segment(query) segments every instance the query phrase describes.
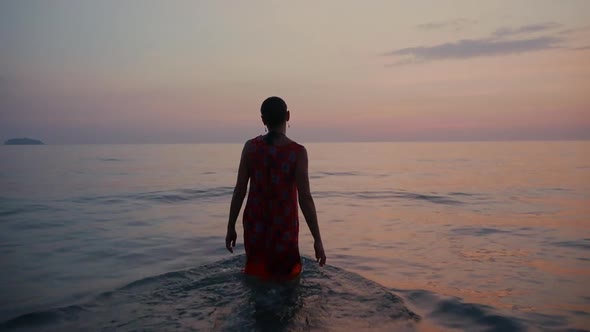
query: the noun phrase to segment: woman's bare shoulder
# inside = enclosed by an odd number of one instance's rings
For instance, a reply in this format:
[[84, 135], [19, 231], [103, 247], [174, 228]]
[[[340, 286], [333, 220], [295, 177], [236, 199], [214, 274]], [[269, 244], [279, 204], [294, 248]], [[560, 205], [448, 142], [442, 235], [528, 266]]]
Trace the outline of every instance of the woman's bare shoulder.
[[246, 147], [250, 147], [256, 145], [257, 143], [258, 142], [262, 140], [262, 135], [259, 135], [259, 136], [252, 138], [246, 141], [244, 145]]

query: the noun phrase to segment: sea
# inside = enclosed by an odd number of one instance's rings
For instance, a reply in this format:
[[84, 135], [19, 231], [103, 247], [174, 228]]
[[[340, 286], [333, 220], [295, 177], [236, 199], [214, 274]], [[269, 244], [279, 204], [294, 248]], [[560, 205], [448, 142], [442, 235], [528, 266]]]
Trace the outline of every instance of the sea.
[[438, 331], [590, 331], [590, 141], [532, 142], [432, 142], [307, 143], [311, 184], [328, 262], [323, 268], [314, 261], [312, 237], [300, 212], [300, 250], [304, 259], [301, 277], [288, 283], [261, 282], [240, 273], [245, 261], [240, 214], [237, 247], [233, 255], [224, 248], [225, 230], [242, 144], [80, 145], [0, 146], [0, 331]]

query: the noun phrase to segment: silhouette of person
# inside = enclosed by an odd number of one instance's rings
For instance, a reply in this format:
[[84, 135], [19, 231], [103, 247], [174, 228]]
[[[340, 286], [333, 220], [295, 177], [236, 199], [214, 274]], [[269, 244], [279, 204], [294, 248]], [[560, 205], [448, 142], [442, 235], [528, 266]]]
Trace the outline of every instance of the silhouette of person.
[[286, 280], [297, 277], [301, 271], [301, 261], [298, 245], [299, 226], [297, 202], [298, 201], [314, 240], [315, 257], [321, 267], [325, 264], [326, 258], [320, 233], [314, 201], [310, 189], [308, 173], [308, 156], [305, 147], [286, 137], [287, 123], [291, 117], [284, 100], [278, 97], [269, 97], [261, 104], [261, 115], [263, 123], [268, 129], [268, 133], [249, 140], [244, 145], [239, 166], [236, 185], [233, 192], [227, 228], [226, 243], [227, 250], [233, 253], [237, 237], [235, 226], [249, 184], [248, 198], [243, 215], [244, 241], [246, 256], [245, 274], [254, 275], [263, 279]]

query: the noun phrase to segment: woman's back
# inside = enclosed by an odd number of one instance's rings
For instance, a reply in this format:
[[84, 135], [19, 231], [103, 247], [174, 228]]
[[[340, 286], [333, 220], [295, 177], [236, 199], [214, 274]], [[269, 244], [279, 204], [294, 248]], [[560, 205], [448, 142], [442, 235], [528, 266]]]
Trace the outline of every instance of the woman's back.
[[298, 246], [298, 232], [299, 228], [297, 198], [297, 191], [295, 173], [298, 155], [304, 147], [285, 138], [284, 142], [276, 141], [277, 145], [267, 142], [262, 135], [249, 141], [246, 154], [250, 184], [243, 222], [245, 247], [248, 259], [245, 272], [264, 277], [287, 277], [293, 273], [297, 274], [300, 269], [300, 260]]
[[[248, 147], [247, 155], [248, 161], [248, 170], [250, 177], [250, 186], [249, 197], [252, 195], [266, 195], [266, 199], [280, 198], [287, 199], [292, 195], [285, 197], [287, 193], [296, 193], [295, 173], [295, 169], [298, 153], [303, 147], [292, 141], [282, 145], [272, 145], [265, 142], [263, 135], [250, 140]], [[272, 195], [280, 193], [281, 197], [275, 197]], [[296, 204], [296, 195], [294, 195], [295, 201]]]

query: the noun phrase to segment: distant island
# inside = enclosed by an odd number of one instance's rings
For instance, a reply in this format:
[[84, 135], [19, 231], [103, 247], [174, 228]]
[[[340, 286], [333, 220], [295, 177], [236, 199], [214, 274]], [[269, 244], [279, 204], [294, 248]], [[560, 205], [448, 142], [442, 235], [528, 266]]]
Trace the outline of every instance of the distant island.
[[7, 145], [41, 145], [45, 144], [42, 141], [33, 139], [25, 138], [13, 138], [15, 139], [10, 139], [6, 140], [4, 144]]

